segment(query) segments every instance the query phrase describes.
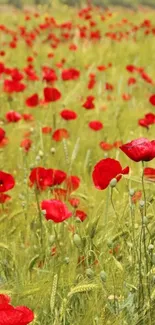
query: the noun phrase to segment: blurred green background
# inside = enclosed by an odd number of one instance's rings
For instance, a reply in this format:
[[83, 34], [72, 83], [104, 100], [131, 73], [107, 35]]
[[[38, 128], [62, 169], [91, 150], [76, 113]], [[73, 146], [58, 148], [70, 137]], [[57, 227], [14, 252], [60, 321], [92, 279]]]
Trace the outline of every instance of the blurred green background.
[[[97, 6], [101, 6], [101, 7], [105, 8], [109, 6], [122, 6], [131, 9], [137, 9], [138, 5], [151, 6], [149, 7], [155, 8], [155, 0], [91, 0], [91, 3]], [[0, 0], [0, 5], [10, 4], [22, 9], [23, 5], [37, 5], [41, 4], [41, 5], [45, 4], [49, 4], [51, 7], [54, 0]], [[86, 5], [84, 4], [89, 2], [86, 0], [57, 0], [61, 3], [66, 4], [70, 6], [81, 6]]]

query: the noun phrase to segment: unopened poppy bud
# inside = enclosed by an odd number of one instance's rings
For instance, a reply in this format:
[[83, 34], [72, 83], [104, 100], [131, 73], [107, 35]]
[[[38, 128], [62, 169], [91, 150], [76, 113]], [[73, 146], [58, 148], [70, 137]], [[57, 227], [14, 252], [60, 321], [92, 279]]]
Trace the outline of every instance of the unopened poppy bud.
[[65, 264], [69, 264], [70, 259], [68, 258], [70, 257], [65, 257], [64, 260]]
[[95, 324], [98, 324], [99, 320], [99, 317], [97, 316], [94, 318]]
[[42, 210], [42, 213], [45, 217], [46, 213], [46, 210]]
[[142, 199], [139, 203], [140, 208], [143, 208], [145, 204], [145, 203]]
[[86, 274], [88, 277], [89, 278], [93, 278], [94, 277], [94, 273], [92, 269], [91, 268], [87, 268], [89, 269], [86, 269]]
[[30, 170], [31, 170], [36, 167], [32, 164], [30, 166]]
[[[55, 237], [56, 236], [52, 235], [49, 237], [49, 241], [51, 245], [53, 245], [55, 241]], [[45, 210], [42, 210], [43, 214], [45, 213], [43, 211]]]
[[143, 222], [146, 226], [149, 222], [149, 221], [147, 217], [145, 215], [143, 218]]
[[110, 185], [113, 189], [115, 187], [117, 183], [117, 180], [118, 179], [114, 178], [110, 181]]
[[36, 157], [37, 162], [38, 161], [40, 160], [40, 156], [38, 154]]
[[151, 243], [148, 247], [149, 252], [150, 251], [154, 249], [154, 245], [152, 244]]
[[81, 247], [81, 242], [82, 244], [80, 236], [78, 234], [74, 234], [73, 239], [73, 241], [76, 247], [79, 247], [77, 248]]
[[105, 282], [107, 278], [107, 276], [106, 272], [102, 270], [100, 273], [100, 277], [103, 282]]
[[53, 146], [50, 150], [51, 153], [54, 154], [55, 154], [56, 150]]
[[130, 189], [129, 193], [131, 197], [135, 194], [135, 190], [134, 189]]
[[112, 248], [113, 246], [113, 241], [109, 239], [107, 242], [107, 244], [108, 248]]
[[82, 222], [80, 218], [78, 217], [76, 217], [76, 223], [81, 223]]
[[43, 151], [41, 150], [40, 149], [38, 155], [41, 157], [45, 156], [44, 155]]

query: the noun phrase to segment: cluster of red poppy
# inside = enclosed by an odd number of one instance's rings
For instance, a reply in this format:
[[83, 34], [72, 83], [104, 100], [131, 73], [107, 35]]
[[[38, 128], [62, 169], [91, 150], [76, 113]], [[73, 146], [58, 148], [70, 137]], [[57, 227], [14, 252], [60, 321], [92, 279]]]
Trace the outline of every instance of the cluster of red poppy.
[[[76, 176], [72, 175], [68, 176], [65, 172], [60, 170], [48, 169], [41, 167], [35, 167], [31, 172], [29, 178], [31, 188], [33, 185], [38, 191], [42, 191], [47, 189], [51, 189], [51, 193], [54, 197], [51, 199], [45, 200], [41, 202], [41, 209], [46, 211], [45, 216], [47, 220], [52, 220], [57, 223], [63, 221], [67, 219], [74, 214], [67, 209], [66, 202], [68, 202], [74, 209], [74, 213], [75, 217], [78, 217], [83, 222], [88, 215], [83, 211], [78, 208], [80, 204], [80, 198], [72, 196], [72, 192], [76, 191], [80, 185], [80, 178]], [[63, 185], [63, 187], [58, 187]]]
[[[122, 175], [128, 174], [129, 172], [129, 167], [124, 168], [123, 170], [120, 164], [117, 160], [109, 158], [100, 161], [95, 165], [92, 176], [95, 187], [100, 190], [107, 188], [111, 181], [114, 179], [116, 180], [116, 183], [121, 179]], [[154, 157], [155, 159], [155, 140], [151, 141], [145, 138], [139, 138], [128, 143], [120, 146], [120, 149], [132, 160], [136, 162], [145, 161], [151, 161]], [[145, 177], [149, 178], [153, 180], [155, 176], [155, 170], [152, 168], [145, 168], [144, 173]]]

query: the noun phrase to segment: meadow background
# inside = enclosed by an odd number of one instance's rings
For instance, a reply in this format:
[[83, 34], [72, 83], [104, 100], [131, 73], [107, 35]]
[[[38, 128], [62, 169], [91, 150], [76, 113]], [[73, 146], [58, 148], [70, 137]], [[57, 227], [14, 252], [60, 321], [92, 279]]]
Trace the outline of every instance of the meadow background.
[[[35, 317], [33, 324], [42, 325], [155, 325], [155, 253], [154, 249], [155, 231], [155, 204], [154, 200], [155, 190], [154, 181], [145, 180], [145, 199], [142, 178], [143, 165], [132, 161], [119, 150], [119, 143], [125, 143], [139, 137], [154, 138], [155, 130], [154, 122], [148, 128], [138, 122], [148, 113], [154, 114], [155, 107], [148, 100], [155, 91], [155, 11], [151, 8], [147, 9], [136, 7], [139, 1], [125, 1], [120, 4], [131, 5], [136, 10], [129, 10], [122, 7], [106, 10], [102, 7], [93, 7], [85, 13], [83, 1], [79, 6], [67, 6], [56, 1], [32, 8], [29, 12], [12, 7], [8, 10], [0, 10], [0, 63], [9, 69], [0, 73], [0, 125], [6, 132], [7, 141], [0, 146], [0, 169], [13, 175], [16, 182], [15, 187], [9, 191], [12, 199], [0, 205], [0, 292], [11, 297], [13, 305], [26, 305], [34, 311]], [[78, 209], [85, 214], [84, 222], [76, 217], [76, 207], [65, 201], [73, 217], [59, 224], [46, 220], [39, 204], [44, 200], [54, 198], [56, 194], [49, 188], [36, 194], [34, 187], [30, 187], [29, 174], [37, 166], [62, 170], [68, 175], [80, 177], [80, 185], [70, 196], [79, 200]], [[92, 171], [97, 161], [109, 157], [119, 160], [123, 167], [130, 166], [130, 174], [125, 176], [114, 189], [108, 188], [102, 191], [96, 189], [92, 180]], [[23, 76], [22, 82], [27, 86], [23, 92], [10, 92], [4, 87], [5, 79], [12, 79], [10, 69], [17, 69]], [[43, 91], [45, 87], [54, 87], [60, 90], [62, 96], [59, 101], [45, 105]], [[71, 67], [77, 69], [81, 75], [75, 80], [63, 81], [62, 71]], [[65, 121], [59, 113], [65, 108], [75, 111], [79, 117], [74, 121]], [[66, 128], [70, 135], [56, 142], [52, 136], [55, 128]], [[58, 79], [50, 83], [43, 77], [43, 67], [54, 69]], [[38, 94], [41, 102], [35, 107], [29, 107], [24, 101], [34, 93]], [[89, 121], [99, 120], [105, 126], [99, 131], [94, 131], [88, 125]], [[86, 109], [82, 106], [88, 96], [94, 96], [95, 109]], [[19, 121], [9, 120], [6, 114], [11, 111], [19, 112]], [[31, 139], [32, 143], [28, 151], [22, 142], [26, 138]], [[43, 127], [51, 127], [52, 131], [46, 135], [42, 130]], [[79, 31], [85, 25], [87, 34], [82, 37]], [[22, 114], [31, 114], [33, 118], [24, 119]], [[133, 73], [128, 67], [132, 65], [138, 69]], [[116, 4], [116, 2], [104, 1], [103, 5]], [[154, 5], [153, 1], [141, 2], [141, 4]], [[144, 166], [154, 167], [154, 160]], [[30, 65], [31, 74], [26, 74], [26, 68]], [[145, 203], [147, 207], [147, 214], [142, 210]], [[140, 285], [140, 272], [142, 272], [142, 289]], [[57, 198], [65, 200], [61, 192]], [[143, 299], [138, 299], [143, 288]], [[56, 37], [47, 38], [52, 32]], [[129, 78], [135, 78], [135, 82], [129, 82]], [[93, 78], [92, 86], [87, 86]], [[66, 189], [63, 183], [60, 188]], [[27, 34], [22, 33], [23, 28]]]

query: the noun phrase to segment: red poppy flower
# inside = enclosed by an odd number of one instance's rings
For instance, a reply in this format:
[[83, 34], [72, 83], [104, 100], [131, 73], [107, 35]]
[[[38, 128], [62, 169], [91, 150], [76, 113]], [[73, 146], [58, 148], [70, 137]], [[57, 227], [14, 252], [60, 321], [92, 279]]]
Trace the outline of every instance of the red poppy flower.
[[93, 89], [96, 83], [96, 79], [95, 78], [91, 78], [88, 83], [88, 87], [87, 85], [88, 89]]
[[31, 172], [29, 178], [31, 186], [36, 185], [37, 188], [41, 190], [45, 190], [47, 187], [51, 186], [53, 179], [53, 170], [51, 169], [46, 169], [42, 167], [35, 167]]
[[111, 84], [107, 82], [105, 85], [105, 89], [111, 91], [114, 89], [114, 86]]
[[79, 188], [80, 184], [80, 178], [76, 176], [68, 176], [65, 181], [65, 184], [67, 188], [67, 191], [70, 193], [74, 191]]
[[9, 111], [8, 114], [7, 112], [5, 116], [7, 121], [10, 122], [17, 122], [21, 120], [22, 119], [22, 115], [19, 113], [12, 110], [13, 111]]
[[151, 95], [149, 99], [149, 101], [154, 107], [155, 105], [155, 95]]
[[155, 158], [155, 140], [151, 141], [145, 138], [139, 138], [121, 146], [120, 147], [121, 150], [131, 159], [136, 162], [143, 161], [149, 161]]
[[155, 124], [155, 114], [152, 113], [148, 113], [148, 115], [147, 113], [143, 119], [139, 119], [138, 122], [138, 123], [140, 126], [148, 128], [150, 125]]
[[93, 102], [95, 98], [93, 97], [95, 96], [89, 96], [87, 97], [85, 102], [82, 106], [87, 109], [94, 109], [95, 108], [95, 104]]
[[4, 139], [5, 135], [5, 131], [1, 128], [0, 129], [0, 142]]
[[91, 129], [95, 131], [98, 131], [102, 129], [103, 128], [103, 124], [99, 121], [90, 121], [92, 122], [88, 122], [90, 123], [88, 124]]
[[128, 84], [129, 86], [135, 84], [136, 83], [136, 79], [131, 77], [131, 78], [128, 79]]
[[3, 304], [1, 305], [0, 306], [0, 325], [26, 325], [33, 321], [34, 317], [34, 313], [28, 308], [24, 306], [14, 307], [9, 304]]
[[0, 193], [0, 203], [3, 204], [11, 199], [11, 196], [8, 195], [3, 193]]
[[52, 186], [59, 185], [63, 183], [67, 176], [68, 175], [64, 172], [60, 170], [57, 170], [53, 169], [52, 172], [53, 170], [52, 180], [52, 184], [51, 184]]
[[9, 304], [11, 300], [12, 299], [8, 296], [3, 294], [0, 294], [0, 305], [5, 304]]
[[129, 172], [129, 167], [127, 167], [124, 169], [123, 170], [119, 162], [119, 161], [109, 158], [105, 158], [107, 159], [100, 160], [95, 166], [92, 175], [92, 177], [95, 187], [100, 190], [107, 188], [111, 180], [115, 177], [118, 182], [120, 180], [123, 174], [128, 174]]
[[149, 180], [154, 182], [155, 180], [155, 168], [148, 167], [144, 169], [144, 174], [145, 178], [147, 178]]
[[141, 74], [142, 79], [146, 81], [147, 83], [152, 84], [153, 82], [152, 78], [149, 76], [143, 71]]
[[31, 114], [23, 113], [25, 114], [22, 114], [23, 119], [26, 121], [33, 121], [34, 119], [33, 115]]
[[54, 140], [58, 142], [63, 140], [65, 137], [65, 139], [69, 138], [69, 133], [66, 129], [62, 128], [63, 129], [58, 129], [53, 133], [52, 138]]
[[127, 94], [123, 94], [122, 97], [124, 101], [129, 101], [131, 99], [131, 95]]
[[80, 210], [76, 210], [75, 215], [75, 216], [81, 220], [83, 222], [87, 217], [87, 215], [84, 211]]
[[44, 87], [44, 97], [46, 102], [53, 102], [57, 101], [61, 98], [61, 94], [59, 90], [55, 88], [46, 87], [45, 89]]
[[131, 199], [133, 203], [135, 203], [141, 199], [142, 197], [142, 192], [140, 191], [136, 191], [132, 197], [132, 199]]
[[34, 94], [26, 99], [26, 102], [25, 102], [28, 107], [36, 107], [39, 103], [39, 98], [37, 93]]
[[62, 111], [61, 110], [60, 114], [63, 119], [68, 120], [73, 120], [77, 118], [77, 116], [76, 112], [69, 110], [66, 109]]
[[45, 134], [50, 134], [52, 132], [52, 128], [48, 126], [42, 128], [42, 133]]
[[67, 197], [67, 190], [60, 188], [53, 188], [52, 190], [52, 194], [53, 194], [55, 199], [58, 200], [65, 201]]
[[102, 141], [103, 142], [99, 142], [101, 143], [99, 144], [101, 149], [105, 151], [109, 151], [109, 150], [113, 149], [113, 144], [110, 144], [106, 142]]
[[122, 142], [120, 141], [116, 141], [113, 143], [113, 147], [118, 148], [122, 145]]
[[23, 75], [19, 70], [15, 68], [16, 69], [12, 69], [11, 74], [12, 79], [16, 81], [19, 81], [23, 79]]
[[105, 71], [107, 69], [106, 66], [102, 65], [98, 66], [97, 65], [97, 69], [100, 71]]
[[20, 147], [21, 147], [26, 151], [24, 152], [28, 152], [30, 149], [32, 144], [32, 140], [27, 138], [27, 139], [22, 140], [21, 145], [20, 143]]
[[138, 125], [139, 125], [148, 129], [149, 128], [147, 122], [145, 118], [141, 119], [138, 120]]
[[0, 171], [0, 193], [6, 192], [11, 189], [15, 186], [15, 181], [12, 175], [8, 173], [6, 173], [2, 171]]
[[137, 70], [137, 68], [133, 65], [127, 65], [126, 68], [127, 71], [132, 73], [133, 72]]
[[32, 186], [35, 184], [39, 189], [43, 190], [49, 187], [62, 184], [62, 183], [66, 178], [66, 173], [60, 170], [50, 169], [46, 169], [42, 167], [35, 167], [31, 172], [29, 178]]
[[80, 199], [78, 198], [71, 198], [68, 200], [72, 207], [77, 208], [78, 207], [80, 203]]
[[62, 71], [62, 76], [61, 74], [62, 80], [66, 81], [71, 80], [77, 80], [79, 78], [80, 74], [81, 73], [77, 70], [73, 68], [68, 68], [70, 69], [66, 69]]
[[70, 212], [65, 204], [59, 200], [55, 200], [53, 199], [49, 200], [42, 201], [41, 206], [42, 210], [45, 210], [46, 212], [45, 216], [47, 220], [52, 220], [56, 223], [62, 222], [67, 219], [71, 217], [72, 216], [72, 212]]
[[148, 125], [155, 124], [155, 114], [151, 113], [147, 113], [146, 115], [145, 113], [145, 119]]
[[74, 44], [70, 44], [69, 47], [70, 50], [72, 51], [76, 51], [78, 47], [76, 47], [78, 46]]
[[20, 83], [19, 81], [13, 80], [9, 80], [7, 78], [4, 82], [4, 88], [3, 86], [4, 92], [11, 93], [16, 92], [20, 92], [24, 91], [26, 87], [25, 84]]
[[57, 80], [58, 79], [56, 74], [55, 70], [48, 67], [43, 67], [43, 80], [45, 80], [47, 82], [53, 82]]

